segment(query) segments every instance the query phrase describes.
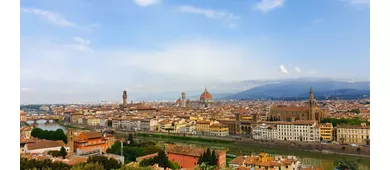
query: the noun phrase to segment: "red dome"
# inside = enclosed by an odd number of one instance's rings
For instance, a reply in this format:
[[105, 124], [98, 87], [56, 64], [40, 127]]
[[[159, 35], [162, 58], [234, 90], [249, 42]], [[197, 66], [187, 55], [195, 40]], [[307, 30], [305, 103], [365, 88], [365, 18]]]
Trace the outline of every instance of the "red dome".
[[205, 91], [201, 94], [200, 99], [202, 101], [208, 100], [212, 100], [212, 96], [207, 90], [207, 88], [205, 88]]

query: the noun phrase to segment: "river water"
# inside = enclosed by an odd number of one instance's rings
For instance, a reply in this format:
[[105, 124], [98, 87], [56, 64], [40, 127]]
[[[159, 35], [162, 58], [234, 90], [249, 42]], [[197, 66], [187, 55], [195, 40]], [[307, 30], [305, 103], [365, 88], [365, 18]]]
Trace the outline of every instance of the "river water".
[[[144, 140], [151, 140], [156, 141], [159, 143], [168, 143], [182, 145], [187, 145], [195, 147], [209, 147], [214, 148], [229, 149], [228, 154], [239, 155], [246, 155], [257, 154], [261, 152], [266, 152], [272, 155], [281, 155], [285, 156], [292, 155], [297, 157], [297, 158], [302, 164], [311, 165], [324, 168], [324, 170], [334, 170], [334, 167], [337, 166], [338, 161], [344, 159], [353, 159], [357, 161], [359, 170], [370, 170], [370, 162], [369, 158], [361, 157], [347, 156], [331, 154], [319, 153], [315, 152], [299, 151], [289, 150], [281, 148], [268, 148], [256, 147], [244, 145], [229, 144], [221, 143], [211, 143], [196, 141], [180, 140], [176, 139], [144, 137], [138, 137], [139, 139]], [[67, 128], [53, 121], [39, 120], [34, 124], [33, 120], [26, 122], [31, 125], [35, 125], [39, 128], [46, 130], [57, 130], [58, 128], [63, 129], [66, 133]]]
[[27, 122], [30, 126], [32, 125], [44, 130], [50, 130], [54, 131], [58, 129], [62, 129], [65, 133], [67, 132], [67, 128], [61, 125], [60, 125], [52, 120], [48, 121], [44, 120], [37, 120], [36, 122], [32, 121], [27, 121], [26, 124]]

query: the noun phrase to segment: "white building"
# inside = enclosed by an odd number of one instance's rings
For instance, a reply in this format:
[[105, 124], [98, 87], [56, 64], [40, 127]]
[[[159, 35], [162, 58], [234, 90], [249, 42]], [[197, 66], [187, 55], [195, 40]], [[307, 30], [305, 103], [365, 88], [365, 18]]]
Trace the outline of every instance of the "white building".
[[316, 121], [312, 120], [297, 120], [299, 121], [287, 122], [266, 122], [253, 128], [253, 132], [252, 134], [254, 139], [271, 140], [282, 140], [293, 141], [316, 142], [320, 142], [320, 134], [319, 127]]
[[27, 153], [42, 153], [47, 151], [51, 151], [55, 150], [60, 151], [61, 147], [64, 147], [67, 152], [69, 152], [69, 147], [65, 145], [65, 144], [62, 140], [56, 141], [49, 141], [50, 140], [41, 142], [33, 143], [29, 143], [24, 146], [24, 152]]
[[279, 122], [276, 124], [278, 133], [278, 139], [281, 140], [294, 141], [315, 142], [320, 142], [320, 139], [319, 128], [315, 120], [297, 120], [299, 121], [287, 122]]
[[278, 133], [277, 128], [275, 124], [267, 124], [263, 123], [263, 124], [257, 126], [253, 128], [253, 137], [254, 139], [271, 140], [277, 140], [278, 138]]

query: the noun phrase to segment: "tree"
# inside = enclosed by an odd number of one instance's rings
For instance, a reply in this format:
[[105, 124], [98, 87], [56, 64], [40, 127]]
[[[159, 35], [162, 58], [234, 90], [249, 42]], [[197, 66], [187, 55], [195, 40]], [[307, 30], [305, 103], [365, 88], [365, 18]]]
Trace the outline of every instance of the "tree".
[[215, 150], [213, 150], [211, 156], [210, 165], [217, 165], [217, 159], [216, 155]]
[[93, 155], [95, 156], [90, 156], [87, 161], [87, 163], [98, 163], [103, 165], [104, 169], [119, 169], [121, 167], [121, 163], [113, 158], [109, 158], [109, 159], [105, 156], [97, 155]]
[[97, 163], [82, 163], [74, 165], [70, 170], [104, 170], [104, 166], [96, 162]]
[[173, 169], [179, 169], [179, 165], [176, 163], [168, 160], [168, 158], [164, 151], [160, 151], [156, 157], [148, 159], [143, 160], [140, 162], [140, 166], [144, 166], [143, 167], [147, 166], [151, 166], [155, 164], [157, 164], [161, 167], [168, 168], [166, 167]]
[[336, 169], [341, 170], [357, 170], [357, 165], [356, 161], [350, 160], [340, 160], [338, 163], [338, 167], [337, 165]]
[[65, 158], [67, 154], [67, 153], [64, 147], [62, 146], [59, 152], [63, 159], [65, 159]]
[[210, 148], [207, 148], [207, 150], [205, 156], [205, 160], [206, 164], [210, 164], [211, 159], [211, 155]]
[[130, 141], [130, 145], [135, 145], [133, 137], [133, 134], [129, 134], [128, 137], [128, 139], [126, 140]]
[[41, 139], [54, 140], [61, 140], [65, 143], [67, 143], [67, 137], [62, 129], [58, 129], [55, 131], [41, 130], [43, 129], [38, 128], [34, 128], [31, 133], [31, 136]]

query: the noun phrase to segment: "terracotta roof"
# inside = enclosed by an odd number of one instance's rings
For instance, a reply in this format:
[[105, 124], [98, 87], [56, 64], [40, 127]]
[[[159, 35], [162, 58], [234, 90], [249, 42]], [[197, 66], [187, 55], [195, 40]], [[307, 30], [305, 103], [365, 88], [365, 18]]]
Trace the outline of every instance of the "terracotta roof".
[[337, 128], [341, 128], [356, 129], [370, 129], [370, 126], [368, 125], [363, 126], [361, 125], [350, 125], [344, 124], [341, 124], [337, 125]]
[[299, 112], [297, 111], [309, 111], [310, 108], [308, 107], [293, 107], [279, 106], [277, 107], [272, 107], [271, 110], [274, 111], [283, 111], [288, 112], [295, 111]]
[[136, 161], [139, 162], [145, 159], [148, 159], [156, 157], [158, 154], [159, 153], [153, 153], [155, 154], [151, 154], [139, 157], [136, 158]]
[[234, 159], [230, 161], [230, 164], [235, 164], [242, 165], [245, 159], [246, 159], [245, 156], [239, 156]]
[[207, 91], [207, 88], [205, 88], [205, 91], [201, 94], [200, 99], [202, 101], [206, 100], [207, 98], [208, 100], [212, 99], [212, 95]]
[[67, 164], [72, 165], [77, 165], [75, 164], [86, 162], [88, 159], [88, 157], [77, 156], [75, 157], [68, 162], [67, 163]]
[[103, 136], [98, 132], [83, 132], [87, 137], [88, 139], [99, 138]]
[[[169, 153], [175, 154], [186, 155], [199, 157], [205, 150], [201, 148], [197, 148], [186, 146], [172, 145], [168, 145], [164, 148], [166, 148], [166, 152]], [[216, 149], [216, 154], [219, 155], [225, 153], [225, 151], [217, 150]]]
[[61, 140], [57, 140], [59, 141], [45, 141], [41, 142], [31, 143], [26, 144], [26, 145], [29, 151], [30, 150], [41, 149], [45, 148], [58, 147], [65, 146], [65, 143]]

